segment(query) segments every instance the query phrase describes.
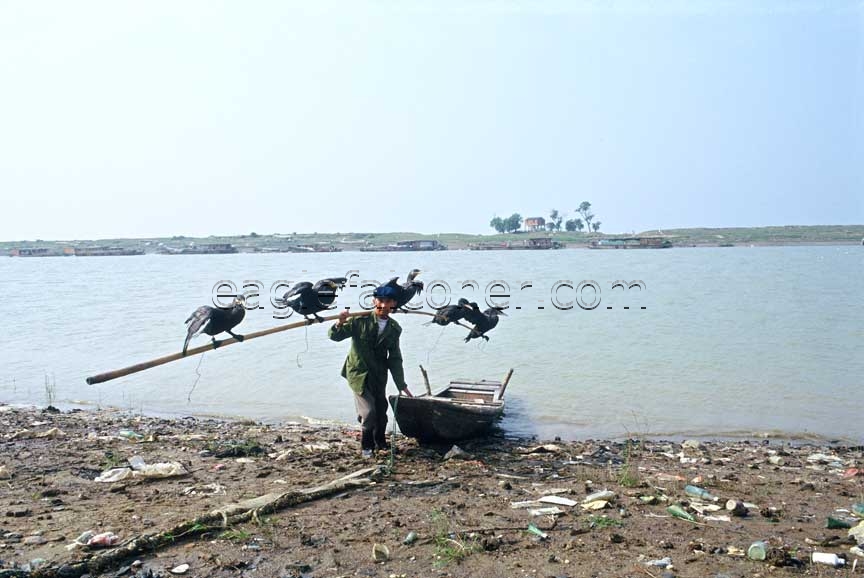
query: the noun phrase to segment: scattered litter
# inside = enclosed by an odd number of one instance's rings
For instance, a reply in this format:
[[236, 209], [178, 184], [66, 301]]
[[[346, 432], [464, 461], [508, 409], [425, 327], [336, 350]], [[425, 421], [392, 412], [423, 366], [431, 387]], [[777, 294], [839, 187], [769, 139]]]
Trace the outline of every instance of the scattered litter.
[[540, 507], [543, 504], [539, 501], [531, 500], [529, 501], [511, 502], [510, 507], [513, 509]]
[[706, 521], [731, 522], [731, 517], [727, 515], [709, 515], [702, 518]]
[[87, 546], [102, 547], [109, 547], [115, 545], [120, 542], [120, 537], [112, 532], [106, 532], [94, 535], [87, 541]]
[[739, 517], [746, 517], [749, 512], [748, 508], [744, 504], [744, 503], [738, 500], [731, 499], [726, 502], [725, 506], [726, 510], [731, 512], [732, 516]]
[[583, 504], [585, 504], [597, 501], [611, 501], [617, 496], [614, 492], [610, 490], [601, 490], [588, 495], [582, 501]]
[[864, 546], [864, 520], [856, 526], [848, 531], [848, 535], [854, 538], [857, 542], [859, 546]]
[[527, 531], [531, 534], [538, 537], [542, 540], [548, 539], [548, 535], [532, 524], [529, 524]]
[[23, 544], [28, 545], [41, 545], [46, 543], [47, 541], [43, 536], [39, 535], [32, 535], [24, 538], [23, 540]]
[[325, 451], [331, 449], [331, 445], [327, 442], [317, 442], [303, 445], [304, 449], [311, 452], [321, 451]]
[[171, 569], [171, 573], [179, 575], [184, 574], [189, 571], [190, 565], [185, 563], [177, 566]]
[[669, 557], [665, 557], [661, 559], [652, 560], [644, 562], [645, 565], [648, 566], [660, 568], [664, 569], [668, 568], [672, 566], [672, 559]]
[[418, 538], [418, 536], [417, 532], [413, 531], [409, 532], [405, 538], [402, 543], [405, 545], [410, 545], [414, 543]]
[[703, 515], [707, 512], [716, 512], [722, 509], [719, 505], [715, 504], [707, 504], [694, 501], [690, 501], [689, 507], [698, 513]]
[[389, 548], [383, 544], [374, 543], [372, 550], [372, 557], [375, 562], [384, 562], [390, 559], [390, 555]]
[[245, 457], [235, 458], [235, 462], [241, 464], [248, 464], [255, 463], [255, 460], [251, 458]]
[[11, 440], [19, 440], [35, 438], [43, 438], [52, 439], [66, 436], [65, 433], [61, 430], [55, 427], [40, 433], [37, 433], [28, 429], [20, 430], [6, 437]]
[[144, 436], [132, 430], [120, 430], [117, 435], [122, 438], [132, 440], [140, 440], [144, 438]]
[[609, 501], [603, 500], [595, 500], [595, 501], [584, 503], [581, 506], [583, 510], [590, 511], [598, 511], [604, 509], [609, 506]]
[[864, 503], [857, 503], [852, 506], [852, 513], [860, 517], [864, 517]]
[[549, 515], [554, 516], [563, 514], [565, 512], [556, 506], [541, 508], [529, 510], [530, 515], [535, 516], [540, 516]]
[[696, 497], [702, 499], [714, 501], [718, 501], [719, 498], [715, 497], [711, 493], [704, 489], [696, 486], [691, 485], [687, 485], [684, 489], [685, 493], [691, 496]]
[[456, 445], [453, 445], [449, 451], [445, 455], [443, 459], [446, 461], [448, 460], [455, 459], [467, 460], [472, 459], [471, 455], [460, 448]]
[[4, 466], [0, 466], [0, 480], [10, 479], [11, 477], [11, 473], [5, 464]]
[[817, 563], [829, 565], [837, 568], [846, 564], [846, 560], [837, 556], [836, 554], [830, 553], [826, 553], [814, 552], [811, 556], [811, 562], [815, 564]]
[[767, 544], [763, 541], [756, 541], [750, 545], [747, 551], [747, 557], [752, 560], [758, 561], [762, 561], [766, 559], [767, 555]]
[[66, 546], [66, 549], [71, 551], [80, 547], [87, 545], [89, 540], [94, 536], [95, 536], [95, 532], [89, 530], [84, 532], [80, 535], [71, 543]]
[[121, 468], [113, 468], [103, 472], [93, 480], [96, 482], [105, 483], [110, 483], [123, 480], [131, 476], [133, 471], [127, 467]]
[[773, 455], [768, 458], [769, 463], [773, 465], [780, 466], [786, 465], [783, 456]]
[[561, 448], [554, 444], [543, 444], [545, 445], [540, 445], [529, 448], [519, 448], [515, 451], [525, 454], [544, 453], [561, 453]]
[[812, 464], [833, 465], [831, 466], [842, 467], [842, 460], [837, 456], [830, 455], [822, 453], [815, 453], [808, 456], [806, 460]]
[[684, 481], [687, 479], [682, 476], [674, 474], [659, 473], [654, 476], [658, 481]]
[[849, 551], [853, 554], [860, 557], [864, 557], [864, 549], [858, 546], [852, 546]]
[[205, 484], [207, 485], [195, 486], [190, 486], [183, 489], [182, 493], [185, 495], [209, 495], [226, 494], [225, 487], [216, 483]]
[[844, 520], [837, 518], [828, 516], [825, 527], [828, 529], [848, 529], [852, 527], [852, 524]]
[[555, 495], [548, 495], [540, 498], [539, 502], [559, 505], [571, 507], [576, 506], [577, 502], [573, 500]]
[[158, 478], [166, 478], [184, 475], [188, 473], [182, 464], [175, 461], [152, 464], [148, 464], [139, 456], [135, 456], [129, 459], [130, 467], [118, 468], [113, 468], [103, 472], [99, 476], [95, 478], [94, 482], [109, 483], [123, 480], [129, 477]]
[[858, 468], [848, 468], [842, 475], [843, 478], [851, 478], [857, 476], [864, 476], [864, 469]]
[[689, 513], [684, 510], [684, 509], [677, 505], [672, 505], [667, 508], [667, 512], [674, 517], [682, 519], [693, 522], [695, 522], [695, 518]]

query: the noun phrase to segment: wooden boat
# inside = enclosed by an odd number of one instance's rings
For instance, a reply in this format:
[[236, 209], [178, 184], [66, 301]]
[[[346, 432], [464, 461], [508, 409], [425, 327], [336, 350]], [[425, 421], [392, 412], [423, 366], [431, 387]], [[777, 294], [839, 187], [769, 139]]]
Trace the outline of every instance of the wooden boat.
[[428, 394], [414, 397], [392, 395], [388, 398], [394, 410], [395, 418], [402, 433], [407, 436], [416, 438], [422, 442], [452, 442], [482, 436], [502, 416], [504, 408], [504, 394], [513, 370], [508, 372], [503, 382], [484, 380], [477, 381], [461, 380], [452, 381], [445, 387], [433, 395], [425, 372], [421, 366]]

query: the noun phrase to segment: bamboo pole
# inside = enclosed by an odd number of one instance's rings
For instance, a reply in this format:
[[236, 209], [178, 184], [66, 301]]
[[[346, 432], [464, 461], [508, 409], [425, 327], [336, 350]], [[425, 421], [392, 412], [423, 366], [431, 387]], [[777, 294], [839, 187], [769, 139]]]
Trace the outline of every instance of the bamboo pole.
[[511, 377], [514, 371], [513, 368], [510, 368], [504, 379], [498, 398], [499, 400], [503, 399], [504, 394]]
[[[86, 378], [86, 384], [92, 385], [112, 380], [178, 360], [186, 358], [215, 349], [212, 342], [187, 350], [186, 354], [179, 352], [129, 366], [124, 368], [95, 375]], [[304, 320], [290, 323], [250, 333], [243, 336], [243, 342], [288, 330], [318, 323], [316, 320]], [[234, 337], [219, 341], [218, 349], [239, 342]], [[433, 313], [422, 311], [396, 311], [392, 313], [405, 313], [435, 317]], [[351, 312], [348, 317], [357, 317], [370, 315], [372, 311]], [[325, 321], [334, 321], [339, 319], [338, 314], [321, 318]], [[456, 324], [470, 330], [472, 329], [460, 323]]]
[[423, 366], [419, 365], [427, 393], [430, 397], [432, 394], [431, 388], [427, 372]]

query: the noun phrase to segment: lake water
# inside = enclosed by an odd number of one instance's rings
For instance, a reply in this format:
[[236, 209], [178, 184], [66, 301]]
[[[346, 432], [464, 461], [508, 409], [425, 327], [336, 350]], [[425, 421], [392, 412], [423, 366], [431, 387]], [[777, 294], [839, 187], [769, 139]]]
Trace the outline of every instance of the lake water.
[[[493, 280], [509, 284], [508, 311], [487, 342], [463, 343], [465, 329], [424, 325], [426, 316], [401, 316], [406, 377], [415, 394], [424, 390], [418, 364], [426, 366], [435, 388], [455, 378], [500, 379], [511, 366], [515, 371], [507, 392], [508, 408], [502, 426], [508, 433], [570, 439], [634, 435], [731, 437], [770, 434], [794, 438], [817, 437], [861, 442], [864, 432], [862, 396], [864, 331], [861, 290], [864, 274], [864, 248], [853, 246], [598, 251], [585, 250], [404, 253], [260, 254], [178, 256], [0, 259], [4, 328], [0, 342], [0, 402], [47, 404], [46, 378], [58, 405], [113, 406], [146, 413], [240, 416], [277, 422], [304, 416], [347, 422], [355, 421], [350, 390], [338, 374], [349, 344], [328, 341], [324, 324], [293, 330], [221, 349], [98, 385], [86, 386], [85, 377], [181, 350], [186, 318], [199, 305], [210, 304], [214, 285], [221, 280], [262, 282], [261, 309], [250, 311], [238, 331], [244, 333], [286, 322], [274, 319], [267, 292], [275, 281], [313, 280], [357, 270], [356, 281], [383, 280], [419, 267], [427, 287], [436, 279], [450, 285], [449, 296], [483, 300]], [[553, 304], [553, 288], [560, 281], [595, 281], [600, 290], [597, 307], [560, 309]], [[358, 309], [361, 287], [348, 288], [337, 304]], [[576, 288], [558, 287], [559, 306], [576, 299]], [[644, 287], [611, 288], [617, 280], [642, 281]], [[590, 286], [579, 293], [585, 306], [597, 298]], [[449, 295], [441, 286], [430, 294], [438, 303]], [[479, 289], [460, 287], [472, 279]]]

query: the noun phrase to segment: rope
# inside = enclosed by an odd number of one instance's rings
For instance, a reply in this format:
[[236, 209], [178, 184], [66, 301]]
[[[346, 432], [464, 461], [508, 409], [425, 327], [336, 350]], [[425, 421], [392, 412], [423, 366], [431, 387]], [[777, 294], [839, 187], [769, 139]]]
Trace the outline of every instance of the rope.
[[398, 405], [398, 401], [401, 396], [397, 395], [394, 402], [393, 407], [394, 420], [391, 428], [390, 445], [390, 454], [389, 456], [385, 474], [388, 477], [392, 476], [395, 462], [395, 452], [396, 442], [395, 438], [396, 434], [396, 416]]

